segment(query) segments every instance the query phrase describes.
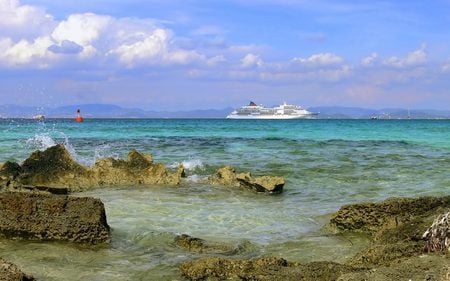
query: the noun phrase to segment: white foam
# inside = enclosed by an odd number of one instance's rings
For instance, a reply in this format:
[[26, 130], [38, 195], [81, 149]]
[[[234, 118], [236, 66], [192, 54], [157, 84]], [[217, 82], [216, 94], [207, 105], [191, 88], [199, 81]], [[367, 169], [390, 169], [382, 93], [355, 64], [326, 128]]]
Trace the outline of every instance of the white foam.
[[26, 144], [30, 146], [35, 149], [42, 150], [44, 150], [48, 148], [57, 144], [54, 139], [50, 137], [48, 133], [39, 133], [41, 134], [37, 134], [31, 138], [30, 138], [26, 140]]
[[203, 170], [204, 169], [204, 165], [202, 161], [199, 159], [189, 159], [191, 160], [186, 160], [181, 162], [181, 163], [174, 163], [168, 166], [171, 168], [176, 168], [181, 164], [185, 169], [186, 170], [192, 170], [199, 169]]

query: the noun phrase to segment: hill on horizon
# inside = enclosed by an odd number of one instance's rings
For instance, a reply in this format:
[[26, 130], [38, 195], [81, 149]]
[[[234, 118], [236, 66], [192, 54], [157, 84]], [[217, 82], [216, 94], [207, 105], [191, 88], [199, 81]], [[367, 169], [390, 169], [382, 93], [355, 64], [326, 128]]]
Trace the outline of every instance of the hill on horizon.
[[[32, 118], [37, 115], [41, 114], [49, 118], [71, 118], [75, 117], [77, 109], [80, 107], [83, 117], [88, 118], [224, 118], [234, 109], [230, 107], [220, 109], [210, 109], [178, 111], [152, 111], [135, 108], [124, 108], [117, 105], [107, 104], [91, 104], [69, 105], [52, 108], [48, 107], [18, 106], [20, 105], [0, 105], [0, 118]], [[356, 107], [322, 106], [324, 107], [311, 107], [307, 109], [314, 112], [319, 112], [319, 119], [369, 119], [373, 117], [380, 119], [404, 119], [408, 118], [415, 119], [423, 119], [450, 118], [450, 110], [417, 109], [413, 110], [398, 108], [372, 109]]]

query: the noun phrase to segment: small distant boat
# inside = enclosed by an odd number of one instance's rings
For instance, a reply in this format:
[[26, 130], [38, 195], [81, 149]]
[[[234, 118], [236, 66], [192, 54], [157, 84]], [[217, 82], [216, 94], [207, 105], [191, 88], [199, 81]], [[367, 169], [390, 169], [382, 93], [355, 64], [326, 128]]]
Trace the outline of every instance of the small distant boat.
[[231, 119], [308, 119], [317, 117], [318, 113], [314, 113], [309, 111], [305, 109], [300, 106], [284, 103], [276, 107], [265, 107], [262, 105], [258, 105], [252, 101], [248, 104], [250, 105], [243, 106], [230, 113], [226, 118]]
[[37, 120], [45, 120], [45, 115], [39, 114], [32, 117], [34, 118], [32, 119]]

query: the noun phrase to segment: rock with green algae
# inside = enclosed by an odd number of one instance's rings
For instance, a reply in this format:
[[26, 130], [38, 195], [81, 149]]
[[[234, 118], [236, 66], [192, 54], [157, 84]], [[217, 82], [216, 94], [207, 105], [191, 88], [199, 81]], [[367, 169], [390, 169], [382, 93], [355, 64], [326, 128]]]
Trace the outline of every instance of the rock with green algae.
[[14, 264], [0, 257], [0, 280], [5, 281], [32, 281], [37, 280], [32, 277], [32, 276], [28, 275], [23, 272]]
[[123, 160], [110, 158], [97, 160], [93, 167], [87, 167], [77, 163], [63, 145], [59, 144], [42, 151], [34, 151], [20, 166], [16, 163], [5, 163], [0, 170], [0, 185], [13, 187], [30, 186], [69, 187], [72, 191], [85, 188], [113, 185], [163, 184], [164, 185], [178, 185], [182, 176], [184, 175], [184, 169], [181, 165], [176, 172], [169, 171], [163, 164], [154, 164], [151, 155], [138, 153], [135, 149], [129, 152], [127, 160]]
[[332, 262], [313, 262], [305, 264], [287, 262], [285, 259], [274, 257], [266, 257], [249, 260], [243, 260], [229, 259], [217, 257], [205, 257], [197, 260], [186, 262], [180, 265], [180, 269], [183, 276], [189, 280], [233, 280], [286, 281], [294, 280], [299, 281], [305, 280], [330, 281], [335, 280], [344, 273], [351, 272], [357, 269], [353, 267]]
[[282, 192], [284, 187], [285, 181], [283, 177], [275, 176], [262, 176], [256, 177], [252, 176], [250, 172], [237, 173], [233, 167], [229, 166], [225, 166], [218, 169], [215, 174], [208, 178], [208, 182], [211, 184], [240, 187], [247, 188], [259, 192], [277, 194]]
[[175, 237], [174, 242], [176, 246], [180, 248], [193, 253], [206, 254], [216, 254], [228, 256], [239, 254], [254, 250], [255, 245], [254, 245], [248, 241], [245, 241], [236, 246], [225, 243], [213, 242], [207, 241], [203, 239], [190, 236], [186, 234], [182, 234]]

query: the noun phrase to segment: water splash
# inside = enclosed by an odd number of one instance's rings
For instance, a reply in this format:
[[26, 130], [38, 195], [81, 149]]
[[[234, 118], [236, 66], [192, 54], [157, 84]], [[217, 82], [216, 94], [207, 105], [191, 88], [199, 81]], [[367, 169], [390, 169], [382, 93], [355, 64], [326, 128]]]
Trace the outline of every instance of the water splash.
[[47, 133], [39, 133], [25, 141], [26, 145], [33, 149], [44, 150], [48, 148], [57, 144], [53, 138]]
[[204, 164], [203, 163], [200, 159], [191, 159], [183, 161], [180, 164], [179, 162], [169, 165], [170, 168], [176, 168], [181, 164], [185, 169], [186, 170], [190, 171], [197, 170], [204, 170], [205, 168]]

